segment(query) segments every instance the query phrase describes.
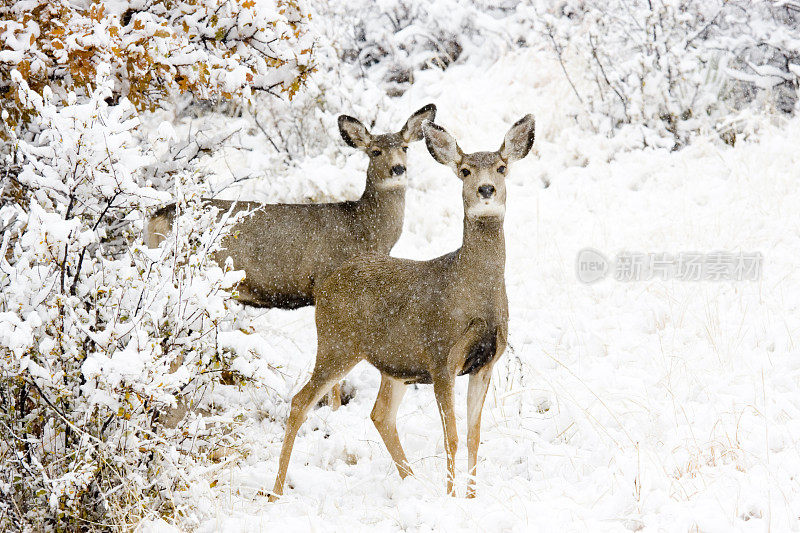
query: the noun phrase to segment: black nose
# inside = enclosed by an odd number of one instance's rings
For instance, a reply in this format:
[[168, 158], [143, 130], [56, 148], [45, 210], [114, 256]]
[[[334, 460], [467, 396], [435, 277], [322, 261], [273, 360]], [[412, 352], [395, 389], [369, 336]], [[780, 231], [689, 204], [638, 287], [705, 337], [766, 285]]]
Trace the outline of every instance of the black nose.
[[478, 193], [485, 199], [489, 198], [495, 194], [495, 187], [491, 185], [481, 185], [478, 189]]
[[396, 165], [391, 168], [391, 172], [396, 175], [400, 175], [404, 173], [406, 169], [405, 166], [401, 165], [397, 164], [399, 165]]

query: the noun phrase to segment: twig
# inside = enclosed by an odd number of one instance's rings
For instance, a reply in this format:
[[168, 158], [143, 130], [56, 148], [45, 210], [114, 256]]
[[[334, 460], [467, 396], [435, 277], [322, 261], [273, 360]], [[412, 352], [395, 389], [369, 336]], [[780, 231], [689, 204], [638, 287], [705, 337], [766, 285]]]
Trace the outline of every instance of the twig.
[[582, 106], [584, 102], [577, 90], [566, 69], [563, 61], [562, 54], [563, 49], [557, 43], [554, 37], [553, 33], [553, 29], [551, 25], [547, 23], [547, 31], [555, 51], [562, 70], [574, 93]]
[[90, 439], [95, 441], [101, 445], [105, 444], [101, 440], [82, 429], [76, 426], [71, 422], [67, 418], [50, 400], [44, 393], [35, 381], [32, 379], [28, 381], [38, 392], [40, 396], [69, 427], [79, 433], [86, 436]]

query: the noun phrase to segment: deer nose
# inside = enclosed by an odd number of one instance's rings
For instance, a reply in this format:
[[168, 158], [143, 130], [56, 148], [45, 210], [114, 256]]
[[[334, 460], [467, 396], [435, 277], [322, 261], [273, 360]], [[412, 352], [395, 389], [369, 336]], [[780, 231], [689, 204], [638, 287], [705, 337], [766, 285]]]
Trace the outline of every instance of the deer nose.
[[406, 169], [407, 168], [403, 165], [397, 164], [399, 165], [394, 165], [391, 169], [392, 174], [396, 175], [400, 175], [404, 173]]
[[482, 185], [478, 188], [478, 192], [484, 199], [488, 199], [494, 195], [496, 190], [494, 186], [486, 184], [487, 185]]

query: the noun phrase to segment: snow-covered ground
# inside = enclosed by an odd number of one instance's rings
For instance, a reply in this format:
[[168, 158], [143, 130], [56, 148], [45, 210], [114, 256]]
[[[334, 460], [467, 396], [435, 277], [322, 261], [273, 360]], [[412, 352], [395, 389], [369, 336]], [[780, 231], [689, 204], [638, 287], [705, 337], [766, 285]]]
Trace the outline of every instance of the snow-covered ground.
[[[451, 498], [444, 494], [445, 462], [441, 425], [430, 386], [411, 387], [400, 409], [397, 428], [416, 476], [402, 481], [368, 416], [379, 385], [379, 372], [362, 363], [346, 378], [356, 396], [335, 413], [325, 406], [311, 412], [295, 444], [286, 494], [278, 503], [268, 503], [265, 492], [272, 488], [290, 397], [306, 380], [316, 356], [313, 310], [248, 310], [253, 332], [229, 334], [228, 342], [241, 354], [238, 370], [257, 379], [250, 387], [219, 387], [208, 398], [225, 412], [194, 423], [217, 426], [220, 443], [230, 446], [222, 460], [194, 468], [185, 492], [172, 495], [200, 531], [414, 530], [563, 531], [800, 531], [800, 279], [796, 267], [799, 245], [800, 120], [772, 124], [754, 119], [758, 131], [734, 147], [703, 137], [679, 152], [632, 149], [641, 139], [593, 137], [568, 117], [577, 105], [555, 59], [539, 51], [509, 53], [493, 65], [474, 63], [421, 72], [412, 88], [380, 116], [379, 126], [398, 129], [410, 112], [431, 101], [438, 105], [437, 121], [458, 139], [464, 151], [497, 150], [508, 127], [528, 111], [537, 120], [535, 151], [511, 169], [505, 227], [508, 253], [506, 276], [510, 306], [510, 347], [496, 368], [484, 410], [477, 499]], [[588, 246], [612, 256], [619, 252], [760, 252], [764, 259], [761, 281], [693, 282], [672, 280], [579, 282], [575, 273], [576, 254]], [[459, 180], [417, 143], [410, 150], [405, 231], [392, 254], [420, 259], [434, 257], [460, 246], [462, 213]], [[332, 128], [331, 147], [279, 180], [285, 187], [248, 182], [247, 188], [225, 194], [294, 202], [308, 196], [338, 199], [357, 197], [363, 184], [366, 157], [346, 147]], [[222, 151], [214, 162], [220, 172], [268, 172], [257, 151]], [[466, 377], [456, 386], [460, 440], [457, 466], [460, 497], [466, 485]], [[153, 521], [142, 526], [144, 531], [168, 528]]]

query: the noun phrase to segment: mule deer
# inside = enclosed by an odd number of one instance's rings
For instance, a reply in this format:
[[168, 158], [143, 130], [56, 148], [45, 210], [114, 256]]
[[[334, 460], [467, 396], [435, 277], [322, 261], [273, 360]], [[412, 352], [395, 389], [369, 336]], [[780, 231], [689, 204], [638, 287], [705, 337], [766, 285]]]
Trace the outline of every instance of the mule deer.
[[[348, 145], [366, 152], [369, 157], [365, 189], [359, 200], [334, 203], [312, 204], [262, 204], [254, 202], [208, 199], [207, 204], [218, 208], [221, 214], [250, 212], [236, 224], [214, 257], [221, 266], [230, 255], [235, 267], [247, 275], [237, 288], [240, 302], [251, 306], [293, 309], [314, 303], [314, 287], [329, 275], [347, 259], [359, 253], [372, 252], [388, 254], [400, 236], [403, 224], [406, 184], [407, 144], [423, 139], [422, 122], [435, 119], [436, 108], [432, 103], [414, 112], [399, 132], [373, 135], [357, 119], [342, 114], [338, 120], [341, 136]], [[157, 247], [172, 226], [175, 215], [175, 204], [157, 210], [149, 220], [146, 237], [147, 246]]]
[[381, 372], [382, 379], [371, 417], [402, 478], [412, 473], [396, 430], [396, 413], [408, 383], [432, 383], [443, 426], [447, 460], [447, 492], [453, 496], [457, 436], [453, 401], [455, 376], [468, 374], [468, 465], [470, 476], [467, 496], [473, 498], [482, 409], [494, 364], [506, 347], [508, 310], [504, 276], [505, 258], [504, 221], [508, 165], [528, 155], [534, 140], [534, 118], [528, 114], [510, 128], [499, 151], [464, 154], [446, 130], [429, 122], [423, 126], [428, 149], [435, 160], [450, 167], [463, 181], [464, 230], [462, 248], [430, 261], [415, 261], [368, 253], [348, 261], [316, 289], [316, 321], [318, 340], [316, 363], [309, 381], [293, 398], [271, 501], [281, 496], [295, 437], [310, 407], [361, 360], [366, 359]]
[[[369, 158], [364, 192], [359, 200], [324, 204], [267, 204], [209, 199], [206, 203], [219, 209], [220, 214], [250, 213], [235, 225], [214, 258], [221, 266], [230, 255], [236, 268], [245, 271], [246, 277], [238, 286], [238, 300], [245, 305], [291, 309], [314, 304], [314, 287], [350, 257], [365, 252], [388, 254], [399, 238], [403, 227], [406, 181], [407, 144], [423, 139], [422, 123], [435, 118], [436, 106], [430, 103], [413, 113], [399, 132], [373, 135], [355, 118], [345, 115], [338, 116], [339, 131], [346, 144], [366, 152]], [[147, 246], [157, 247], [172, 226], [175, 214], [175, 205], [171, 204], [157, 211], [149, 220], [146, 237]], [[328, 400], [334, 410], [340, 405], [341, 390], [337, 384]]]

